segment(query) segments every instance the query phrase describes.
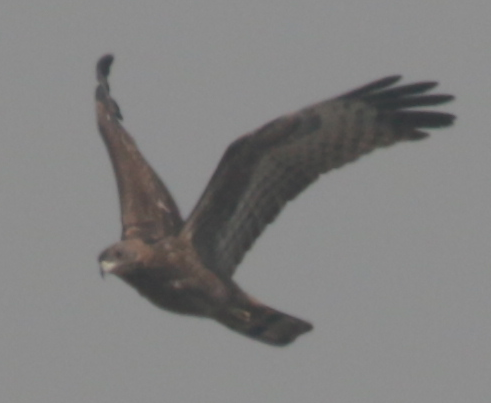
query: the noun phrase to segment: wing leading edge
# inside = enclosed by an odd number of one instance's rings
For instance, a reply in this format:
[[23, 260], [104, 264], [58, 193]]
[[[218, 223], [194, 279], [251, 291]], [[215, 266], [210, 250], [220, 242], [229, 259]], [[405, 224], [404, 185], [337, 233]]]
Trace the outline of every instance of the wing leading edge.
[[120, 123], [122, 116], [116, 102], [111, 98], [109, 86], [107, 79], [113, 59], [112, 54], [101, 57], [97, 65], [97, 77], [99, 84], [96, 90], [96, 100], [97, 120], [100, 133], [108, 150], [116, 178], [119, 193], [122, 225], [122, 239], [140, 238], [148, 242], [154, 242], [168, 235], [176, 235], [183, 225], [179, 211], [170, 193], [140, 152], [131, 136]]

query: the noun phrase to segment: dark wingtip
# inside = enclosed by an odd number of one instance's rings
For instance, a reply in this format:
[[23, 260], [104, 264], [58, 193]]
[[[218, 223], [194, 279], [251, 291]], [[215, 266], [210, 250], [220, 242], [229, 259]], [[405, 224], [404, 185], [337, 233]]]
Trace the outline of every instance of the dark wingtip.
[[442, 104], [447, 103], [455, 99], [454, 95], [440, 94], [434, 95], [423, 95], [411, 96], [396, 98], [388, 96], [386, 97], [380, 97], [380, 99], [369, 98], [370, 101], [375, 103], [380, 109], [393, 110], [407, 108], [430, 106], [434, 106]]
[[106, 54], [100, 58], [97, 64], [96, 70], [98, 79], [103, 78], [107, 78], [110, 72], [110, 68], [114, 60], [114, 56], [111, 54]]
[[456, 116], [449, 113], [429, 111], [409, 111], [404, 110], [393, 113], [393, 122], [397, 125], [409, 126], [415, 129], [428, 128], [441, 128], [451, 126], [456, 118]]
[[405, 136], [412, 139], [418, 139], [426, 137], [427, 133], [417, 129], [434, 128], [440, 128], [451, 126], [455, 120], [455, 116], [451, 114], [442, 112], [423, 110], [407, 110], [411, 108], [418, 108], [430, 106], [435, 106], [447, 103], [455, 99], [454, 95], [442, 94], [425, 94], [439, 84], [435, 81], [426, 81], [391, 87], [401, 76], [390, 76], [374, 82], [348, 93], [348, 98], [355, 97], [374, 107], [384, 116], [390, 116], [391, 122], [397, 126], [412, 129], [411, 134], [404, 130]]
[[402, 79], [402, 75], [391, 75], [378, 80], [372, 82], [349, 92], [343, 94], [337, 97], [339, 99], [350, 99], [366, 95], [375, 91], [391, 86]]
[[378, 80], [372, 83], [372, 85], [377, 85], [377, 87], [384, 87], [389, 86], [401, 80], [402, 79], [402, 75], [398, 74], [393, 74], [395, 75], [388, 76], [384, 78]]
[[122, 120], [123, 118], [118, 105], [109, 95], [110, 91], [109, 83], [108, 78], [110, 72], [110, 68], [114, 60], [114, 56], [111, 54], [106, 54], [99, 59], [96, 66], [96, 73], [99, 84], [96, 89], [96, 99], [106, 104], [110, 111], [111, 110], [115, 117]]
[[108, 77], [110, 72], [110, 68], [114, 60], [113, 54], [106, 54], [100, 58], [96, 66], [96, 73], [97, 79], [99, 83], [102, 88], [102, 92], [106, 91], [109, 95], [110, 89], [107, 77]]
[[373, 90], [376, 89], [384, 88], [390, 86], [394, 84], [402, 79], [402, 75], [394, 74], [396, 75], [391, 75], [377, 80], [370, 83], [362, 87], [363, 88], [369, 88]]

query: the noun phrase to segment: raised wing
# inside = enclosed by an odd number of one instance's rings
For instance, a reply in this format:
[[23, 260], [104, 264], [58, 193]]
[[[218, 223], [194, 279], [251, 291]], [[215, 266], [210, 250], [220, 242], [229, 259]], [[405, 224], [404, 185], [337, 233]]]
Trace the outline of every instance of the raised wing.
[[154, 242], [168, 235], [174, 235], [178, 233], [183, 224], [179, 211], [170, 193], [139, 151], [134, 141], [130, 135], [119, 122], [122, 118], [118, 105], [110, 96], [109, 85], [107, 79], [113, 59], [112, 54], [101, 57], [97, 65], [97, 77], [99, 84], [96, 90], [96, 106], [98, 127], [110, 156], [117, 182], [120, 201], [122, 225], [122, 239], [140, 238], [148, 242]]
[[294, 198], [321, 174], [350, 162], [378, 147], [388, 146], [402, 140], [419, 140], [429, 135], [420, 129], [445, 127], [452, 124], [454, 116], [447, 113], [427, 111], [410, 111], [405, 108], [443, 104], [453, 99], [451, 95], [422, 95], [437, 85], [433, 81], [393, 87], [401, 76], [392, 76], [377, 81], [333, 99], [322, 102], [277, 119], [257, 130], [240, 138], [229, 146], [202, 196], [184, 227], [180, 236], [190, 239], [207, 268], [222, 276], [231, 276], [246, 252], [268, 224], [273, 221], [286, 202]]

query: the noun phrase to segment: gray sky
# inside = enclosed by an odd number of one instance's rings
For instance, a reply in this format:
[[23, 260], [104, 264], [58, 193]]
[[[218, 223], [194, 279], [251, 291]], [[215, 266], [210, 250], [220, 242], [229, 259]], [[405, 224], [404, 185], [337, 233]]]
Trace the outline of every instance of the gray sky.
[[[6, 0], [0, 15], [0, 107], [2, 146], [0, 150], [0, 251], [3, 263], [0, 284], [0, 391], [4, 402], [203, 402], [403, 402], [489, 402], [491, 391], [491, 171], [489, 119], [491, 103], [490, 2], [486, 0], [342, 1], [237, 1], [87, 0], [83, 2]], [[441, 108], [459, 115], [454, 128], [437, 131], [426, 141], [384, 149], [324, 177], [286, 209], [249, 252], [236, 275], [243, 288], [275, 307], [313, 322], [316, 329], [285, 349], [273, 348], [242, 337], [211, 321], [181, 317], [158, 310], [117, 279], [100, 280], [96, 259], [99, 252], [119, 238], [120, 226], [115, 181], [94, 120], [95, 62], [107, 51], [117, 56], [110, 81], [125, 118], [125, 125], [174, 194], [184, 214], [188, 213], [201, 193], [226, 146], [238, 136], [282, 114], [390, 74], [403, 73], [406, 81], [437, 79], [440, 92], [456, 94], [458, 100]]]

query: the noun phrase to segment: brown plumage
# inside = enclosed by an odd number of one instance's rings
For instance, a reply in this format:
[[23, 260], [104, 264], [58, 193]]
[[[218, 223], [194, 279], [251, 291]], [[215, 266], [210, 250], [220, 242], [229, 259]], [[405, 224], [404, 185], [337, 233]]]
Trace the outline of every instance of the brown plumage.
[[209, 317], [242, 334], [273, 345], [286, 345], [313, 328], [311, 324], [268, 307], [246, 294], [231, 278], [242, 258], [269, 223], [273, 221], [286, 203], [294, 198], [321, 174], [350, 162], [378, 147], [388, 146], [400, 141], [418, 140], [428, 136], [424, 129], [451, 126], [455, 116], [447, 113], [421, 110], [412, 111], [407, 108], [437, 105], [454, 99], [449, 95], [425, 95], [427, 91], [436, 86], [436, 82], [424, 82], [394, 87], [400, 76], [387, 77], [330, 100], [318, 103], [294, 113], [276, 119], [255, 131], [241, 137], [229, 146], [190, 217], [184, 222], [170, 193], [140, 153], [133, 140], [120, 123], [122, 117], [116, 102], [111, 98], [107, 78], [114, 57], [106, 54], [97, 64], [98, 86], [96, 92], [97, 117], [99, 129], [109, 153], [116, 177], [120, 199], [122, 226], [122, 240], [104, 251], [99, 258], [102, 274], [111, 273], [117, 275], [157, 306], [178, 313]]

